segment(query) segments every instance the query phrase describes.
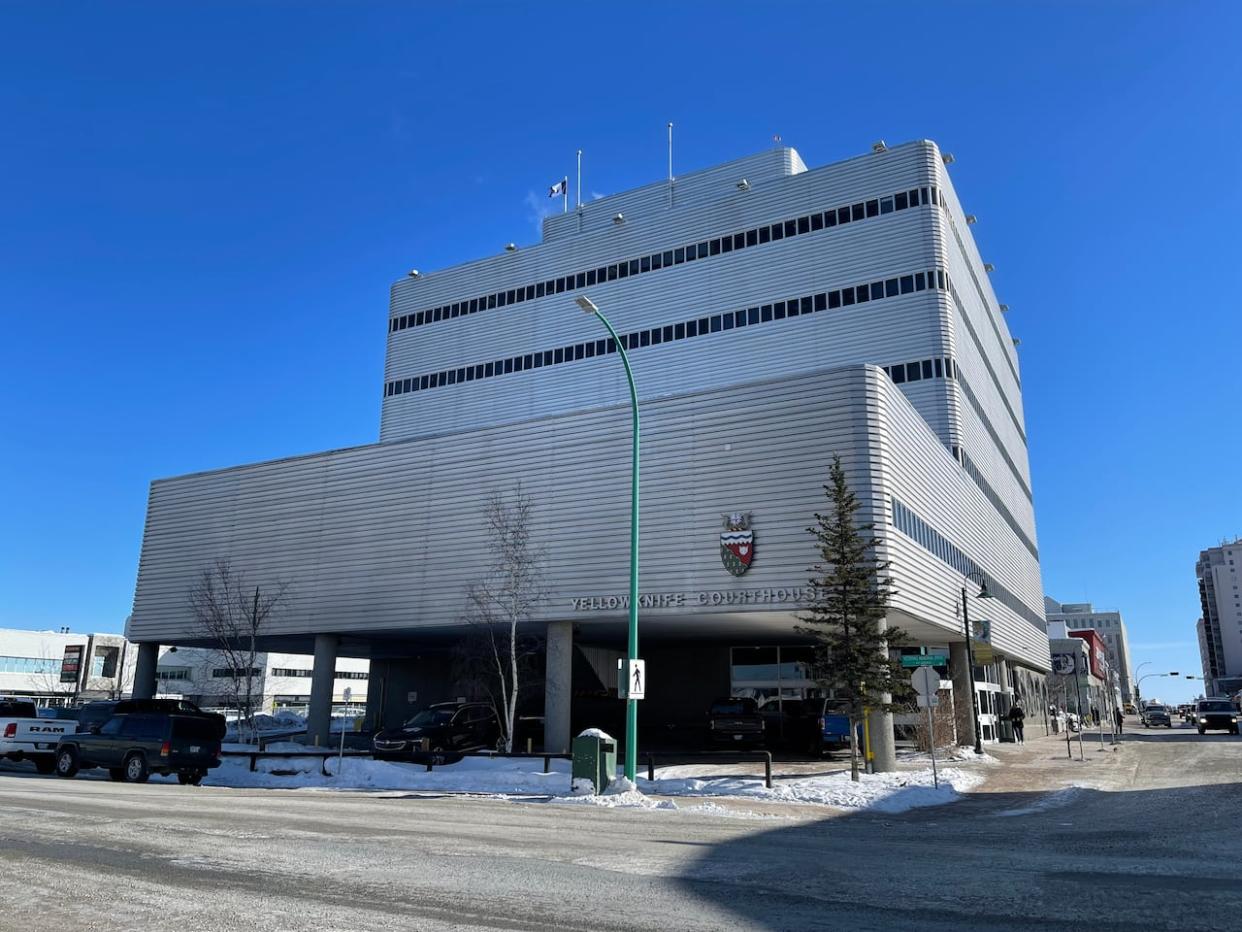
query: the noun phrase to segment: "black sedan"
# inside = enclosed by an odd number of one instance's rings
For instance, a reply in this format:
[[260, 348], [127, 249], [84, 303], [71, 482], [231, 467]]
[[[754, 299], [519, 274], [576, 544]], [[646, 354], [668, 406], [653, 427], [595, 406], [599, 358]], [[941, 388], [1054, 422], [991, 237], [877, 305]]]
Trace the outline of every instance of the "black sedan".
[[501, 731], [496, 711], [487, 703], [439, 703], [420, 711], [402, 725], [379, 732], [373, 738], [373, 758], [383, 760], [423, 761], [428, 759], [437, 764], [449, 763], [458, 760], [464, 752], [496, 749], [500, 741]]

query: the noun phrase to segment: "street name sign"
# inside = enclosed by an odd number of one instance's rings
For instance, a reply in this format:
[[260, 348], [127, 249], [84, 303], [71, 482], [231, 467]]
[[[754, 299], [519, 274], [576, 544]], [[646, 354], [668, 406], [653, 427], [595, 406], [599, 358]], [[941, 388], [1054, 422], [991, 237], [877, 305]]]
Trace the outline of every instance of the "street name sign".
[[906, 655], [901, 657], [901, 665], [906, 668], [911, 668], [927, 666], [943, 666], [947, 665], [948, 659], [946, 655], [930, 654], [925, 655]]

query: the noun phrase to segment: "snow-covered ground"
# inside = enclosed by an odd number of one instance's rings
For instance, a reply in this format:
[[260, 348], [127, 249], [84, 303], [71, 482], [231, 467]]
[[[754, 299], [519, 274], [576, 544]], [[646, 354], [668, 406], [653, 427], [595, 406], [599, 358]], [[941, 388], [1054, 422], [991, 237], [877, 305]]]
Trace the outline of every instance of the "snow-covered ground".
[[[552, 772], [544, 774], [541, 760], [470, 758], [426, 772], [423, 766], [346, 757], [339, 775], [337, 758], [327, 760], [328, 777], [322, 775], [318, 756], [286, 759], [260, 759], [254, 773], [245, 758], [228, 758], [203, 781], [205, 785], [244, 788], [312, 788], [321, 790], [443, 792], [522, 798], [538, 797], [565, 804], [654, 809], [683, 809], [675, 800], [702, 798], [737, 799], [768, 803], [787, 803], [898, 812], [915, 807], [944, 804], [983, 781], [980, 774], [952, 767], [940, 768], [940, 786], [934, 789], [931, 768], [863, 776], [859, 783], [852, 783], [848, 773], [777, 775], [770, 790], [759, 775], [737, 775], [737, 768], [718, 765], [673, 766], [656, 769], [655, 780], [639, 779], [634, 786], [620, 778], [605, 795], [595, 796], [572, 791], [569, 761], [552, 760]], [[723, 811], [725, 807], [701, 804], [696, 811]], [[282, 745], [271, 749], [301, 750], [298, 745]]]

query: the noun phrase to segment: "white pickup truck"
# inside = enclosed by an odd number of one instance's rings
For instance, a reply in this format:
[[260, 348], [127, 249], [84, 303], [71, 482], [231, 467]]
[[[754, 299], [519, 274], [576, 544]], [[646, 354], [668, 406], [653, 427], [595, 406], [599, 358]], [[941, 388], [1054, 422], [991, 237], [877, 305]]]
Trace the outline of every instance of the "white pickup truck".
[[30, 760], [41, 775], [54, 773], [54, 754], [60, 736], [76, 730], [76, 722], [71, 720], [43, 719], [37, 717], [37, 709], [33, 702], [24, 699], [0, 697], [0, 757], [15, 761]]

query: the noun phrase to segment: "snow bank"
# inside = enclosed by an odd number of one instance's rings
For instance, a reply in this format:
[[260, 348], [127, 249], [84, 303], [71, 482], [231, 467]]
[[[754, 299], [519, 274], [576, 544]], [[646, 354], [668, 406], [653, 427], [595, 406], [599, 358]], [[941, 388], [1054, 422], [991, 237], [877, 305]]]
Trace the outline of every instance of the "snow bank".
[[[260, 759], [253, 773], [246, 758], [228, 758], [205, 778], [205, 785], [242, 788], [305, 788], [325, 790], [447, 792], [506, 797], [550, 797], [558, 803], [616, 808], [677, 809], [675, 804], [654, 797], [697, 798], [735, 798], [774, 803], [789, 803], [896, 812], [916, 807], [948, 803], [984, 780], [981, 774], [954, 768], [942, 768], [939, 788], [933, 788], [931, 769], [897, 773], [863, 775], [857, 784], [846, 773], [778, 778], [770, 790], [759, 776], [718, 775], [709, 767], [678, 766], [657, 770], [655, 781], [640, 779], [636, 785], [619, 776], [604, 794], [596, 795], [581, 780], [571, 781], [569, 760], [552, 760], [550, 773], [543, 773], [541, 760], [470, 757], [427, 773], [422, 766], [346, 757], [338, 776], [338, 759], [330, 756], [325, 764], [330, 776], [322, 776], [320, 756], [311, 755], [286, 759]], [[298, 744], [282, 744], [278, 750], [301, 750]], [[715, 811], [701, 806], [698, 811]]]

